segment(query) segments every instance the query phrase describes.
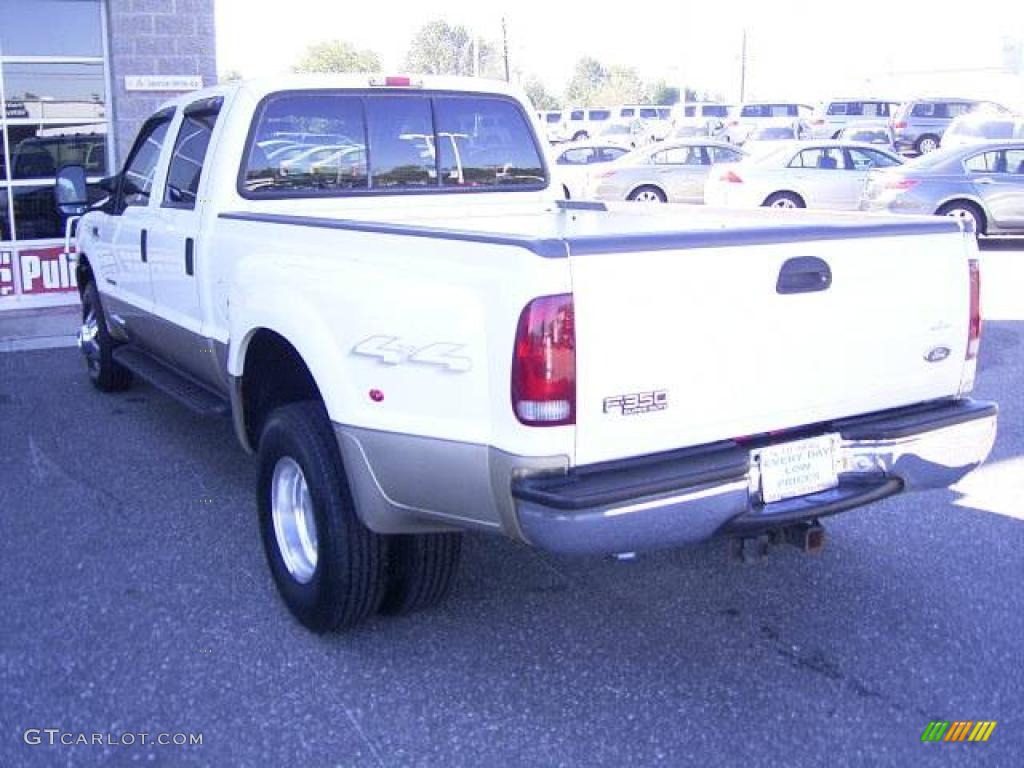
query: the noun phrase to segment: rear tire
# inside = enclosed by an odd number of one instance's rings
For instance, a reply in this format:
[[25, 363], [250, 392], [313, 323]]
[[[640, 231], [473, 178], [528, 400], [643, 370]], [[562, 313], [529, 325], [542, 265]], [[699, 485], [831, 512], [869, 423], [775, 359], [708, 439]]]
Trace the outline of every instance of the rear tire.
[[589, 139], [589, 134], [585, 131], [578, 131], [573, 135], [572, 140], [575, 141], [581, 141]]
[[259, 442], [258, 508], [261, 532], [268, 564], [280, 594], [291, 613], [307, 628], [320, 633], [354, 626], [379, 608], [386, 587], [385, 538], [369, 530], [358, 518], [343, 467], [340, 451], [322, 403], [307, 401], [282, 406], [269, 414]]
[[380, 610], [386, 614], [404, 614], [431, 607], [439, 603], [450, 593], [454, 583], [461, 555], [462, 533], [440, 533], [436, 534], [399, 535], [389, 537], [388, 548], [388, 584]]
[[802, 198], [793, 193], [785, 192], [779, 192], [771, 194], [763, 203], [762, 206], [767, 207], [789, 209], [805, 208], [806, 205]]
[[127, 389], [132, 384], [132, 375], [130, 371], [119, 364], [112, 357], [116, 345], [109, 333], [99, 293], [94, 281], [89, 281], [82, 292], [82, 323], [79, 336], [79, 346], [85, 360], [90, 379], [96, 388], [104, 392], [113, 392]]
[[969, 201], [953, 201], [940, 207], [936, 212], [937, 215], [947, 216], [957, 218], [973, 221], [976, 234], [980, 236], [986, 233], [987, 222], [984, 212], [975, 204]]
[[663, 203], [667, 202], [667, 198], [664, 192], [656, 187], [647, 185], [649, 186], [642, 186], [632, 191], [627, 198], [630, 201], [643, 202], [656, 202]]

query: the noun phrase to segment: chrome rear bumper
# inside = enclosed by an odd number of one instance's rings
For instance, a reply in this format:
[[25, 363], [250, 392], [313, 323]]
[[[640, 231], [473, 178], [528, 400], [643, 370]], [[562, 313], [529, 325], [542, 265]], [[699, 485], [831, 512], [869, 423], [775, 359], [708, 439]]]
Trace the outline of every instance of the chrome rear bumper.
[[550, 551], [580, 554], [612, 553], [673, 547], [698, 542], [719, 534], [746, 534], [837, 513], [902, 492], [948, 487], [985, 461], [996, 439], [997, 411], [995, 404], [962, 399], [913, 407], [824, 425], [818, 433], [838, 432], [839, 485], [829, 490], [767, 504], [759, 503], [756, 465], [750, 461], [751, 447], [728, 443], [635, 461], [578, 469], [564, 475], [516, 478], [512, 488], [520, 530], [530, 543]]

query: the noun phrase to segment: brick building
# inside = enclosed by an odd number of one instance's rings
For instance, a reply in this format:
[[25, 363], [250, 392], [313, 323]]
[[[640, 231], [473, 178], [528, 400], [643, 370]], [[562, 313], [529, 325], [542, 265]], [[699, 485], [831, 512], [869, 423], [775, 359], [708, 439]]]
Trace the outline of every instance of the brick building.
[[53, 203], [53, 181], [57, 168], [66, 164], [84, 164], [91, 183], [115, 172], [128, 151], [139, 126], [167, 97], [216, 82], [213, 0], [0, 0], [0, 310], [76, 302], [74, 279], [62, 255], [63, 229]]

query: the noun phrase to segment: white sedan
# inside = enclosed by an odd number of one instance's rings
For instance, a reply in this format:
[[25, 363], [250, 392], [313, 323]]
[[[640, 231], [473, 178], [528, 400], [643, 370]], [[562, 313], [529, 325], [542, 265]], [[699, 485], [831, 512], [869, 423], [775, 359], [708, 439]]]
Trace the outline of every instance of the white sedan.
[[601, 168], [627, 154], [629, 149], [620, 145], [599, 140], [577, 142], [557, 148], [554, 159], [555, 179], [562, 184], [565, 199], [578, 199], [583, 197], [589, 181], [591, 169]]
[[747, 159], [740, 163], [713, 168], [706, 181], [704, 195], [706, 204], [733, 207], [811, 208], [841, 210], [858, 210], [861, 193], [872, 169], [893, 167], [902, 164], [902, 159], [893, 153], [868, 144], [837, 141], [786, 142], [767, 155]]

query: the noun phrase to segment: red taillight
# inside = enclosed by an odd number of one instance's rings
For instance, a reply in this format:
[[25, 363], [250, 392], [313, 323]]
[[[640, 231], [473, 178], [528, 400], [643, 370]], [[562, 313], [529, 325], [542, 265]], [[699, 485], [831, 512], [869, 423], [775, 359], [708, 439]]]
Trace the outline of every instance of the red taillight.
[[742, 178], [735, 173], [735, 171], [728, 171], [720, 177], [720, 181], [731, 183], [741, 183], [743, 182]]
[[385, 86], [390, 87], [409, 87], [411, 84], [411, 78], [406, 76], [387, 76], [385, 79]]
[[519, 319], [515, 341], [511, 374], [511, 397], [513, 409], [518, 420], [527, 426], [551, 426], [575, 424], [576, 398], [574, 311], [572, 293], [536, 298], [523, 309]]
[[981, 330], [982, 323], [980, 305], [980, 274], [979, 261], [975, 259], [969, 259], [970, 288], [969, 315], [968, 340], [966, 354], [966, 360], [973, 360], [977, 357], [980, 344]]
[[899, 121], [892, 124], [893, 129], [897, 130], [906, 129], [908, 125], [906, 121]]

